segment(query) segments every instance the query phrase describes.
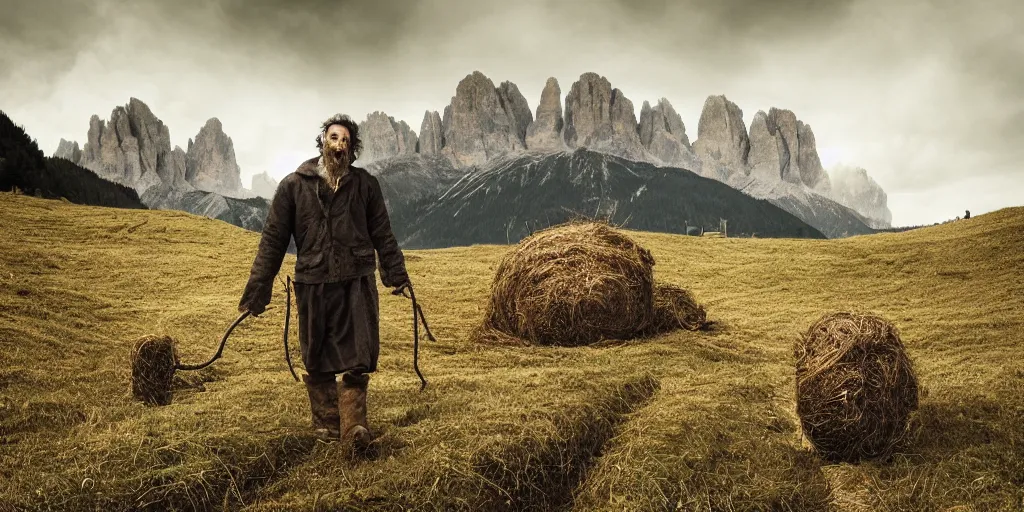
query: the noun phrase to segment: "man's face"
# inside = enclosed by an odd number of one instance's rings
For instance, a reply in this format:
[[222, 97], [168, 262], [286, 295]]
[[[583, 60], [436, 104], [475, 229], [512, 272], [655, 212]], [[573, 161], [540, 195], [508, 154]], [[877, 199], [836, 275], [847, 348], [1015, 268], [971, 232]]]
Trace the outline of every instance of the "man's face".
[[323, 152], [325, 156], [332, 157], [337, 161], [342, 161], [344, 157], [352, 156], [349, 151], [350, 147], [350, 135], [348, 129], [341, 125], [335, 124], [328, 127], [324, 137], [324, 145]]

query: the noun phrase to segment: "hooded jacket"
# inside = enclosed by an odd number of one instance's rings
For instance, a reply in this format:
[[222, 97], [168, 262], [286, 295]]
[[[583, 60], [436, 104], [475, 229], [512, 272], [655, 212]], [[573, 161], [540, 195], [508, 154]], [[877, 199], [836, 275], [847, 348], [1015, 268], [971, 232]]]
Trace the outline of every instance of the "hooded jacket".
[[295, 239], [297, 254], [293, 281], [308, 284], [331, 283], [373, 274], [376, 268], [375, 253], [379, 256], [381, 280], [386, 287], [396, 287], [408, 281], [403, 254], [393, 234], [379, 181], [364, 169], [352, 166], [341, 179], [337, 192], [333, 192], [318, 174], [316, 157], [306, 161], [281, 181], [272, 200], [248, 281], [239, 304], [239, 311], [249, 310], [256, 314], [262, 313], [271, 298], [273, 279], [279, 271], [291, 237]]

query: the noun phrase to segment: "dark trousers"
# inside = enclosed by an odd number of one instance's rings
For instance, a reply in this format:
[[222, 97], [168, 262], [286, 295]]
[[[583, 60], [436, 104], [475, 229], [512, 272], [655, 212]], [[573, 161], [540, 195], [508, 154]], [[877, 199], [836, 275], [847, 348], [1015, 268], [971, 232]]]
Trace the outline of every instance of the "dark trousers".
[[373, 274], [341, 282], [316, 284], [295, 283], [296, 298], [298, 313], [300, 346], [303, 363], [310, 376], [318, 380], [326, 379], [340, 373], [367, 374], [376, 371], [379, 352], [379, 301]]

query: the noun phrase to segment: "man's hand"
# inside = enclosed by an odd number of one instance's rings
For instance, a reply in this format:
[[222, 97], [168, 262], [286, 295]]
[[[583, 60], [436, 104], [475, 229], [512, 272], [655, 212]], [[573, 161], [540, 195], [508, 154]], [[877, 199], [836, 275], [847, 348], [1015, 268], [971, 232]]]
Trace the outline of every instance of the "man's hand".
[[258, 308], [254, 306], [246, 305], [242, 305], [237, 309], [241, 313], [249, 310], [250, 316], [257, 317], [265, 311], [265, 308]]
[[412, 285], [410, 281], [406, 280], [405, 282], [396, 287], [391, 293], [394, 295], [405, 295], [405, 290], [407, 289], [412, 290]]

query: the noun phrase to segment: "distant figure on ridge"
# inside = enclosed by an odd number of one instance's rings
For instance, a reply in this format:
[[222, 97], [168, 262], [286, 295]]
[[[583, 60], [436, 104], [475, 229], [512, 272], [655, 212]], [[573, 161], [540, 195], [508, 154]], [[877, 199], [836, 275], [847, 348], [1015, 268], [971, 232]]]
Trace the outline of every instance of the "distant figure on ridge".
[[967, 209], [964, 218], [965, 219], [970, 219], [971, 217], [970, 211], [968, 210]]
[[[253, 317], [263, 312], [271, 299], [273, 279], [278, 273], [292, 236], [296, 243], [295, 286], [301, 354], [307, 374], [303, 375], [311, 405], [313, 429], [324, 438], [340, 438], [362, 451], [372, 441], [366, 418], [366, 392], [370, 374], [377, 369], [379, 350], [379, 317], [377, 288], [374, 281], [377, 254], [380, 260], [381, 282], [397, 292], [412, 288], [406, 269], [404, 257], [394, 236], [378, 179], [362, 168], [351, 166], [362, 148], [358, 127], [348, 116], [338, 114], [324, 121], [315, 142], [321, 154], [306, 161], [282, 180], [275, 193], [248, 280], [239, 304], [239, 312], [250, 311]], [[339, 394], [337, 375], [341, 374]]]

